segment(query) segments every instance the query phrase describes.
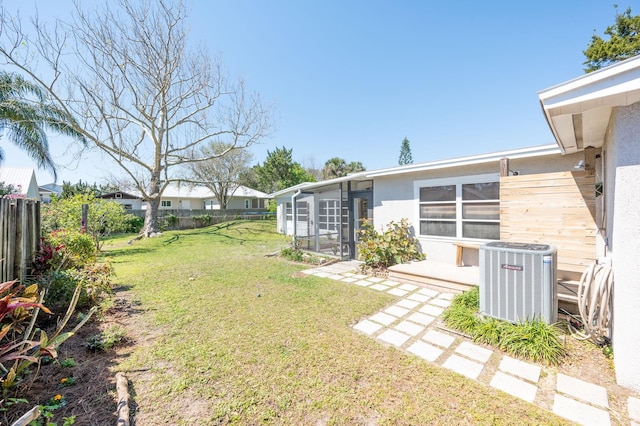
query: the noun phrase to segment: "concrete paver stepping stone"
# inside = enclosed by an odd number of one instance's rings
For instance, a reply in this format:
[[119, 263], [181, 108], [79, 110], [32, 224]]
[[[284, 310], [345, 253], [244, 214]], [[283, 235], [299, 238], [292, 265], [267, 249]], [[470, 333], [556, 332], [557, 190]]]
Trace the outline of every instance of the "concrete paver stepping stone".
[[519, 379], [508, 374], [498, 371], [491, 380], [490, 385], [505, 392], [531, 403], [535, 400], [537, 390], [537, 386]]
[[640, 422], [640, 399], [631, 396], [629, 397], [628, 398], [628, 413], [630, 418], [638, 422]]
[[452, 303], [450, 302], [452, 301], [443, 299], [437, 298], [431, 299], [429, 303], [440, 307], [446, 308]]
[[420, 304], [420, 302], [415, 301], [407, 299], [403, 299], [396, 303], [396, 305], [397, 305], [411, 310]]
[[424, 326], [407, 320], [401, 322], [394, 327], [397, 330], [410, 335], [411, 336], [415, 336], [421, 333], [425, 330]]
[[446, 300], [450, 300], [451, 301], [456, 296], [452, 293], [442, 293], [437, 297], [440, 299]]
[[408, 292], [408, 291], [397, 288], [393, 288], [386, 292], [393, 295], [401, 297], [406, 295]]
[[345, 276], [340, 274], [335, 274], [337, 275], [332, 275], [327, 278], [329, 278], [337, 281], [339, 280], [343, 280], [344, 278], [345, 282], [347, 282]]
[[422, 339], [437, 345], [448, 349], [455, 340], [455, 337], [430, 329], [422, 338]]
[[353, 277], [357, 279], [366, 279], [367, 277], [366, 275], [358, 274], [352, 274]]
[[608, 412], [604, 410], [576, 400], [566, 397], [562, 395], [556, 394], [554, 400], [552, 411], [556, 414], [560, 416], [585, 426], [597, 426], [610, 425], [611, 423], [610, 417]]
[[530, 381], [534, 383], [537, 383], [540, 377], [541, 371], [541, 367], [507, 356], [505, 356], [500, 363], [499, 368], [500, 370]]
[[343, 282], [349, 283], [353, 283], [359, 280], [354, 277], [349, 277], [347, 278], [342, 279]]
[[309, 270], [304, 270], [300, 272], [304, 274], [307, 275], [311, 275], [318, 272], [316, 269], [307, 269]]
[[389, 289], [389, 287], [385, 285], [379, 283], [377, 284], [372, 285], [368, 288], [374, 289], [380, 291], [385, 291]]
[[414, 293], [407, 296], [408, 299], [420, 302], [425, 302], [430, 299], [430, 297], [419, 293]]
[[460, 374], [469, 378], [476, 380], [484, 367], [484, 365], [470, 360], [463, 357], [453, 354], [443, 363], [443, 367], [444, 367]]
[[472, 359], [483, 363], [487, 361], [493, 353], [491, 350], [487, 349], [466, 341], [463, 341], [455, 350], [456, 353], [460, 354]]
[[382, 283], [383, 284], [389, 286], [396, 286], [400, 283], [395, 281], [389, 280], [387, 280]]
[[315, 276], [323, 278], [330, 277], [328, 276], [334, 275], [334, 274], [326, 272], [321, 271], [319, 272], [315, 272], [314, 275]]
[[607, 408], [609, 407], [607, 393], [605, 388], [558, 372], [557, 379], [557, 391], [584, 401], [593, 404]]
[[385, 279], [377, 277], [368, 277], [367, 280], [373, 283], [380, 283], [384, 281], [385, 281]]
[[395, 305], [385, 308], [384, 312], [388, 314], [393, 315], [397, 317], [402, 317], [409, 313], [409, 309], [403, 308], [399, 306]]
[[353, 328], [366, 334], [371, 335], [373, 334], [381, 328], [384, 326], [382, 325], [368, 320], [364, 320], [360, 322], [353, 326]]
[[366, 287], [372, 284], [372, 283], [366, 280], [359, 280], [361, 281], [356, 281], [355, 284], [364, 287]]
[[443, 353], [443, 350], [437, 347], [421, 341], [417, 341], [407, 348], [408, 351], [428, 361], [433, 362]]
[[431, 297], [435, 297], [439, 295], [439, 292], [431, 289], [425, 288], [421, 288], [423, 289], [418, 290], [418, 293]]
[[398, 288], [402, 289], [403, 290], [411, 291], [415, 290], [420, 287], [416, 285], [406, 283], [398, 286]]
[[368, 318], [371, 320], [379, 323], [383, 325], [389, 325], [395, 321], [397, 320], [397, 318], [391, 315], [381, 312], [379, 312]]
[[411, 321], [424, 325], [428, 325], [435, 320], [435, 317], [430, 316], [419, 312], [415, 312], [408, 317]]
[[378, 339], [396, 346], [401, 347], [406, 341], [410, 339], [411, 336], [392, 329], [387, 329], [377, 337]]
[[444, 311], [444, 309], [440, 307], [432, 305], [428, 303], [419, 309], [420, 312], [431, 315], [437, 317]]

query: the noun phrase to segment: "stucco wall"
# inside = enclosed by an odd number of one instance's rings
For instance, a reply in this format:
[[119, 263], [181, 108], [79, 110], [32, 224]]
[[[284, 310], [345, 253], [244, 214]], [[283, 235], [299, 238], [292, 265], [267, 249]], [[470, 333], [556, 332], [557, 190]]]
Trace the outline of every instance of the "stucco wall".
[[610, 245], [612, 262], [614, 270], [613, 336], [614, 356], [618, 384], [640, 391], [640, 368], [637, 360], [640, 353], [640, 311], [638, 307], [640, 300], [640, 218], [640, 152], [640, 103], [627, 107], [616, 109], [611, 122], [613, 129], [608, 138], [606, 148], [609, 159], [607, 163], [610, 169], [606, 175], [613, 176], [615, 180], [608, 187], [613, 187], [615, 192], [609, 200]]
[[[417, 206], [418, 201], [414, 193], [414, 181], [477, 175], [495, 174], [497, 179], [499, 175], [499, 162], [494, 163], [432, 170], [422, 172], [374, 178], [374, 226], [379, 230], [392, 221], [397, 221], [403, 218], [407, 218], [412, 226], [417, 226], [419, 220]], [[510, 160], [509, 169], [523, 174], [530, 174], [572, 170], [579, 160], [584, 158], [582, 153], [566, 155], [558, 154], [525, 159]], [[456, 247], [451, 244], [454, 239], [432, 239], [420, 237], [421, 247], [429, 260], [454, 263]], [[463, 260], [464, 264], [478, 265], [478, 250], [465, 249]]]

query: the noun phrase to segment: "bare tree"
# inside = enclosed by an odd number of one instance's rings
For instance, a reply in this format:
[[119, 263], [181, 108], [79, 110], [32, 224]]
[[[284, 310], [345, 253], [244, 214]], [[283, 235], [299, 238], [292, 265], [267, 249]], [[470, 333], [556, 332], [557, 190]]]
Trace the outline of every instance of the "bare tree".
[[10, 15], [3, 7], [0, 19], [0, 59], [4, 65], [16, 68], [47, 88], [54, 102], [78, 120], [78, 131], [90, 142], [105, 153], [129, 176], [148, 204], [143, 232], [146, 236], [158, 230], [157, 214], [161, 195], [169, 183], [180, 180], [180, 169], [189, 163], [202, 162], [228, 152], [192, 157], [200, 144], [213, 140], [226, 142], [234, 149], [245, 148], [256, 142], [270, 130], [270, 113], [258, 96], [247, 92], [242, 81], [232, 82], [226, 78], [219, 60], [215, 59], [203, 48], [192, 49], [187, 40], [187, 13], [182, 0], [118, 0], [102, 3], [90, 11], [82, 9], [78, 0], [70, 22], [57, 21], [51, 26], [44, 25], [36, 18], [32, 20], [33, 30], [23, 31], [19, 17]]
[[238, 188], [241, 175], [249, 169], [249, 164], [252, 159], [252, 155], [248, 150], [236, 148], [229, 143], [219, 142], [211, 142], [206, 146], [200, 147], [195, 156], [197, 158], [208, 158], [208, 160], [188, 163], [189, 173], [185, 180], [188, 182], [200, 184], [205, 186], [213, 192], [222, 210], [226, 209], [229, 202], [234, 193]]

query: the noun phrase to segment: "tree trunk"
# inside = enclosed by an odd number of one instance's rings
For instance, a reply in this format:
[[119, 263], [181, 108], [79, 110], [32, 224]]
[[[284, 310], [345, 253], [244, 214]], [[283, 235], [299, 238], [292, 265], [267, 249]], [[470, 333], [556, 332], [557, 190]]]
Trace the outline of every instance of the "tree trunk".
[[151, 236], [151, 235], [160, 231], [159, 227], [158, 214], [159, 207], [160, 203], [160, 196], [154, 198], [147, 201], [147, 208], [145, 214], [145, 220], [143, 228], [141, 234], [147, 237]]

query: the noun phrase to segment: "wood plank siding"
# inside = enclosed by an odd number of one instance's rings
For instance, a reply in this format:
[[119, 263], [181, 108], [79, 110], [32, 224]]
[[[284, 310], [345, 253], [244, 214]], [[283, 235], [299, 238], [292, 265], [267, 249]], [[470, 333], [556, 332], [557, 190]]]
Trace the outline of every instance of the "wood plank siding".
[[594, 261], [596, 256], [596, 210], [595, 177], [592, 172], [578, 171], [500, 177], [500, 236], [502, 241], [550, 244], [557, 248], [558, 260], [558, 277], [572, 279]]

